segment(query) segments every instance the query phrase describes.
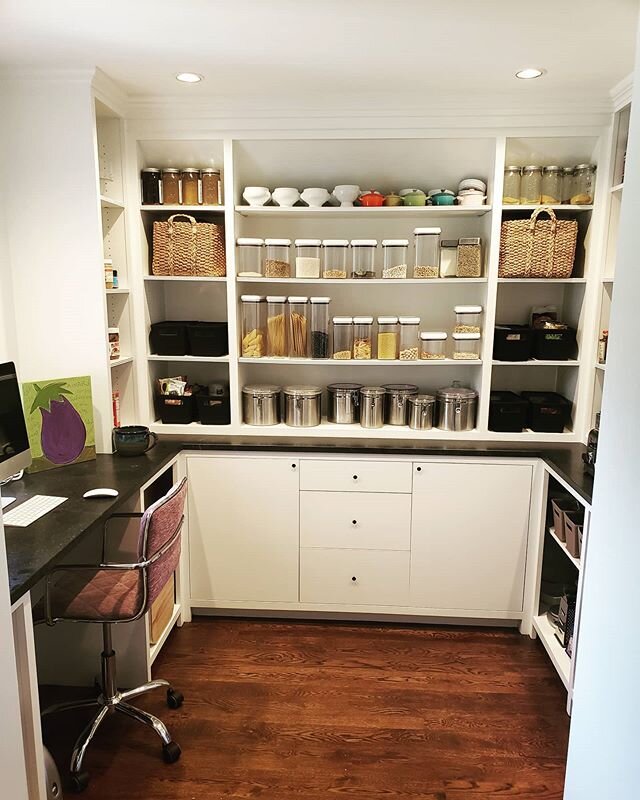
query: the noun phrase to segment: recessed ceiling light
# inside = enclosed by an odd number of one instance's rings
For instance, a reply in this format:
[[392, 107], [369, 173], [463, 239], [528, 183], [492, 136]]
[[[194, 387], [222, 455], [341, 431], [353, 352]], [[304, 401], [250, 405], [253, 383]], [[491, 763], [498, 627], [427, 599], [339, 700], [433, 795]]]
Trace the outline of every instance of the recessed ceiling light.
[[524, 68], [516, 73], [516, 77], [520, 79], [532, 79], [537, 78], [543, 75], [544, 70], [536, 68]]
[[199, 74], [190, 72], [183, 72], [179, 73], [175, 76], [178, 81], [186, 83], [195, 83], [199, 82], [203, 80], [203, 76]]

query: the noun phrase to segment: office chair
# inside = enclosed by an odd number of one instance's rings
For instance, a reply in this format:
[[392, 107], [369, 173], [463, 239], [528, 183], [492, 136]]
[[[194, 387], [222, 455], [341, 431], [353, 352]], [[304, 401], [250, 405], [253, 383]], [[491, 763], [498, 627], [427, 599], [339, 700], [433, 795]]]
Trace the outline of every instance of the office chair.
[[[166, 680], [156, 679], [136, 688], [122, 692], [118, 690], [116, 680], [116, 656], [112, 646], [112, 625], [138, 620], [146, 613], [178, 565], [181, 546], [181, 534], [188, 483], [185, 477], [180, 483], [173, 486], [168, 493], [142, 513], [115, 513], [106, 520], [103, 531], [102, 562], [97, 565], [64, 565], [53, 569], [46, 577], [46, 590], [36, 621], [51, 625], [65, 621], [100, 623], [103, 627], [103, 637], [101, 694], [95, 699], [68, 702], [51, 706], [42, 712], [42, 717], [62, 711], [98, 706], [98, 711], [79, 736], [73, 750], [70, 767], [70, 787], [76, 793], [88, 787], [89, 775], [82, 768], [85, 753], [100, 725], [109, 713], [118, 712], [152, 728], [162, 741], [163, 758], [168, 764], [177, 761], [181, 754], [180, 747], [172, 739], [164, 723], [153, 715], [129, 704], [129, 700], [157, 688], [166, 687], [168, 708], [176, 709], [182, 705], [183, 696], [172, 688]], [[137, 561], [133, 563], [113, 563], [106, 561], [106, 545], [109, 526], [112, 520], [140, 518]]]

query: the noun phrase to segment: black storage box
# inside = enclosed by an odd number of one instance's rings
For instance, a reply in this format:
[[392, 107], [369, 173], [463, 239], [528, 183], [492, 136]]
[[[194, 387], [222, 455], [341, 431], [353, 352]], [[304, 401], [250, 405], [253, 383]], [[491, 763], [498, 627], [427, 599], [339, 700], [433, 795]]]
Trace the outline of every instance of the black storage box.
[[529, 326], [510, 324], [508, 325], [496, 325], [494, 333], [494, 342], [493, 359], [503, 361], [525, 361], [531, 358], [533, 349], [533, 335], [534, 331]]
[[196, 398], [199, 421], [204, 425], [227, 425], [231, 423], [230, 414], [230, 399], [228, 393], [214, 395], [206, 393], [199, 393]]
[[195, 399], [193, 395], [180, 396], [174, 395], [159, 395], [157, 398], [157, 406], [160, 418], [163, 424], [188, 424], [194, 421], [196, 412]]
[[555, 392], [523, 391], [520, 395], [529, 402], [527, 420], [528, 426], [533, 431], [549, 433], [562, 433], [571, 420], [572, 404], [568, 399]]
[[489, 421], [489, 430], [499, 432], [521, 432], [527, 425], [528, 402], [513, 392], [505, 391], [491, 391], [490, 396]]
[[151, 324], [150, 337], [149, 336], [151, 352], [154, 354], [172, 356], [182, 356], [187, 355], [189, 351], [189, 347], [187, 335], [187, 323], [179, 321], [165, 321]]
[[535, 329], [533, 340], [533, 357], [540, 360], [568, 360], [576, 357], [577, 351], [577, 345], [576, 330], [572, 328], [568, 328], [565, 330], [543, 329]]
[[228, 326], [226, 322], [191, 322], [186, 324], [186, 328], [190, 353], [195, 356], [219, 357], [228, 355]]

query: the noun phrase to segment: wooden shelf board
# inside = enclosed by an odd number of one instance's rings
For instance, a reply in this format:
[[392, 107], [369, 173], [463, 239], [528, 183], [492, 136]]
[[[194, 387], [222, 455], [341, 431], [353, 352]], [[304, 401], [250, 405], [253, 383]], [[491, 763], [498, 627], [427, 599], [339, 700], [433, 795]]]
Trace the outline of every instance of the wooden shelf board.
[[541, 360], [531, 359], [527, 361], [506, 361], [492, 360], [492, 366], [508, 366], [523, 367], [542, 366], [565, 367], [578, 367], [580, 362], [577, 360]]
[[573, 556], [569, 551], [566, 545], [566, 543], [561, 541], [557, 535], [554, 527], [550, 527], [548, 531], [551, 536], [558, 545], [565, 555], [577, 569], [581, 569], [581, 564], [580, 559]]
[[269, 357], [255, 358], [239, 357], [238, 362], [247, 364], [282, 365], [292, 366], [296, 365], [315, 366], [340, 366], [361, 367], [374, 366], [397, 367], [402, 366], [417, 367], [461, 365], [466, 366], [478, 366], [482, 364], [482, 359], [465, 359], [457, 360], [453, 359], [425, 360], [418, 359], [414, 360], [348, 359], [336, 359], [286, 358]]
[[475, 208], [458, 206], [418, 206], [370, 207], [354, 206], [350, 207], [326, 206], [319, 208], [266, 206], [254, 207], [236, 204], [235, 211], [243, 216], [263, 216], [309, 218], [401, 218], [467, 216], [465, 217], [482, 216], [490, 212], [493, 206], [487, 205]]
[[126, 356], [128, 357], [122, 357], [116, 360], [111, 360], [109, 363], [111, 368], [120, 366], [134, 362], [134, 357]]
[[167, 625], [160, 636], [157, 642], [151, 645], [150, 644], [149, 661], [150, 665], [152, 665], [159, 653], [176, 623], [181, 611], [181, 605], [175, 602], [172, 613]]
[[180, 281], [185, 282], [219, 282], [224, 283], [228, 279], [225, 277], [191, 276], [167, 276], [145, 275], [143, 278], [145, 282], [153, 283], [166, 282], [176, 282]]
[[199, 363], [228, 363], [230, 359], [228, 355], [219, 357], [191, 356], [193, 355], [178, 356], [150, 354], [146, 357], [149, 361], [172, 362]]
[[248, 283], [298, 284], [325, 285], [385, 285], [431, 285], [458, 284], [487, 283], [487, 278], [447, 278], [415, 279], [411, 278], [389, 279], [376, 278], [368, 279], [354, 279], [294, 278], [237, 277], [237, 282]]
[[558, 640], [555, 635], [555, 629], [546, 614], [533, 616], [533, 626], [539, 637], [566, 689], [569, 689], [571, 661], [568, 655]]
[[224, 213], [226, 207], [222, 206], [200, 205], [141, 205], [139, 210], [147, 212], [196, 213], [215, 213], [217, 214]]
[[101, 194], [100, 199], [100, 203], [103, 208], [124, 209], [124, 203], [121, 201], [115, 200]]

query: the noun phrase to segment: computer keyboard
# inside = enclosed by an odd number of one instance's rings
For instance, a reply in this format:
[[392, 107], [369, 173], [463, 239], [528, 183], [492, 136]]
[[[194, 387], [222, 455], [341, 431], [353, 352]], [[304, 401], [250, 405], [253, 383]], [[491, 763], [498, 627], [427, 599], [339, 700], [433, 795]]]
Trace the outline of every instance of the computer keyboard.
[[18, 506], [10, 510], [3, 515], [3, 521], [5, 526], [9, 526], [26, 527], [38, 519], [43, 516], [68, 499], [69, 498], [63, 497], [40, 495], [36, 495]]

